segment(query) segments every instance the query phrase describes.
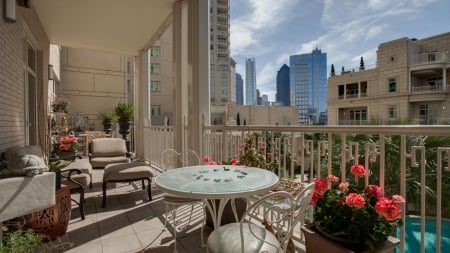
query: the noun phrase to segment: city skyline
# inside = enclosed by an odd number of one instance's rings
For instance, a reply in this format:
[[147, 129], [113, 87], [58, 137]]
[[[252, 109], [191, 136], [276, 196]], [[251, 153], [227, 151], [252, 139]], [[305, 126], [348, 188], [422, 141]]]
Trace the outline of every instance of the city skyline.
[[331, 64], [334, 64], [336, 70], [340, 70], [343, 65], [346, 69], [358, 69], [360, 57], [363, 56], [366, 68], [374, 68], [376, 61], [376, 51], [379, 44], [404, 37], [419, 39], [449, 32], [448, 23], [446, 13], [450, 8], [450, 1], [440, 0], [412, 1], [406, 0], [393, 2], [381, 0], [336, 2], [331, 0], [321, 1], [303, 1], [281, 0], [275, 4], [271, 1], [265, 0], [230, 0], [231, 40], [230, 48], [232, 56], [237, 61], [236, 72], [241, 74], [245, 73], [245, 58], [255, 57], [258, 64], [256, 68], [257, 89], [263, 94], [267, 94], [270, 101], [275, 101], [277, 72], [283, 64], [289, 64], [289, 56], [298, 54], [311, 53], [313, 49], [317, 47], [328, 54], [327, 72], [329, 76]]

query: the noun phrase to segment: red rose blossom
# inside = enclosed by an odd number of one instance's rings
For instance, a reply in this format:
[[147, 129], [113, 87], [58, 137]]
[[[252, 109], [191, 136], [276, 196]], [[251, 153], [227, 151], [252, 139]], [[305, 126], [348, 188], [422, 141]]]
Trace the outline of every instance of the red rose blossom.
[[351, 193], [346, 197], [345, 202], [349, 207], [362, 208], [364, 207], [365, 203], [365, 199], [359, 194], [355, 193]]
[[380, 199], [381, 198], [384, 196], [383, 193], [382, 189], [378, 186], [374, 185], [369, 185], [364, 189], [364, 193], [368, 196], [372, 198]]
[[351, 173], [356, 176], [361, 177], [362, 177], [366, 174], [366, 170], [365, 169], [362, 165], [356, 164], [354, 165], [350, 168], [350, 173]]
[[206, 156], [204, 157], [203, 158], [204, 162], [207, 162], [205, 163], [209, 162], [209, 159], [211, 159], [207, 156]]
[[317, 202], [322, 198], [322, 196], [319, 192], [315, 191], [314, 191], [312, 199], [310, 203], [312, 206], [316, 206]]
[[323, 194], [323, 192], [325, 192], [328, 188], [328, 182], [321, 178], [316, 178], [315, 180], [314, 178], [315, 186], [315, 192], [316, 190], [319, 194]]
[[400, 219], [402, 210], [401, 206], [394, 199], [384, 198], [380, 198], [375, 205], [375, 209], [378, 214], [384, 217], [385, 217], [386, 220], [391, 221], [395, 220]]

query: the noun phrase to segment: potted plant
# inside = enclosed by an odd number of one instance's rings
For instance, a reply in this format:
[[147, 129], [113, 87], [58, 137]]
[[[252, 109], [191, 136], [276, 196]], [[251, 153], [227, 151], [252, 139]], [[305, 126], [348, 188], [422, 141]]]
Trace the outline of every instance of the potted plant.
[[[364, 180], [356, 180], [356, 183], [352, 182], [344, 182], [339, 183], [339, 178], [333, 175], [328, 175], [326, 180], [319, 178], [314, 180], [315, 184], [315, 190], [311, 204], [314, 206], [314, 222], [305, 227], [301, 227], [305, 237], [306, 252], [351, 252], [355, 251], [360, 252], [377, 252], [381, 250], [384, 252], [394, 252], [395, 244], [399, 242], [395, 240], [390, 240], [389, 236], [394, 233], [396, 227], [403, 224], [401, 218], [402, 206], [405, 202], [404, 198], [399, 195], [393, 195], [391, 198], [385, 197], [380, 187], [376, 185], [369, 185], [364, 188]], [[360, 165], [353, 165], [350, 169], [350, 173], [358, 177], [363, 177], [367, 174], [364, 167]], [[387, 243], [388, 237], [390, 243]], [[328, 243], [331, 239], [332, 243]], [[385, 247], [389, 247], [388, 251]], [[327, 249], [325, 245], [329, 246]]]
[[115, 108], [115, 112], [118, 118], [119, 128], [119, 132], [122, 136], [123, 139], [127, 140], [127, 149], [129, 152], [129, 142], [127, 139], [127, 134], [129, 134], [130, 130], [129, 131], [134, 115], [134, 106], [131, 104], [123, 103], [119, 103]]
[[107, 111], [103, 113], [101, 115], [103, 119], [102, 124], [103, 122], [104, 131], [106, 134], [110, 134], [112, 130], [112, 126], [113, 122], [117, 119], [117, 116], [115, 112], [111, 111]]
[[52, 155], [53, 153], [53, 158], [59, 158], [72, 157], [76, 155], [79, 146], [78, 141], [78, 137], [70, 135], [65, 135], [67, 136], [55, 137], [53, 140], [53, 148]]

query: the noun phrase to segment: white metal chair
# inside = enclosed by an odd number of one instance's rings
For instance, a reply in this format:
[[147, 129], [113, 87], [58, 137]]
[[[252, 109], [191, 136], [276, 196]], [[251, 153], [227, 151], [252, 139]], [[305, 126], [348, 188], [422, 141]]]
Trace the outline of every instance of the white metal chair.
[[[203, 222], [201, 230], [201, 246], [204, 247], [203, 236], [203, 229], [205, 221], [205, 215], [204, 200], [182, 197], [171, 194], [165, 193], [163, 199], [166, 205], [166, 215], [165, 222], [163, 231], [165, 230], [167, 225], [168, 213], [169, 207], [171, 207], [175, 245], [174, 252], [177, 252], [176, 245], [177, 236], [176, 225], [176, 212], [178, 207], [186, 205], [191, 205], [191, 211], [190, 209], [189, 219], [187, 224], [190, 224], [195, 203], [202, 205], [203, 218]], [[184, 149], [183, 151], [179, 152], [173, 149], [164, 150], [161, 156], [161, 166], [164, 171], [168, 170], [182, 167], [200, 165], [201, 159], [195, 151], [188, 149]]]
[[[314, 189], [314, 182], [305, 187], [299, 195], [295, 198], [289, 193], [284, 191], [274, 192], [268, 194], [261, 198], [248, 208], [241, 220], [240, 223], [231, 223], [220, 227], [214, 230], [210, 235], [207, 242], [207, 252], [214, 253], [235, 253], [240, 252], [245, 253], [268, 252], [266, 253], [278, 252], [286, 252], [294, 228], [303, 218], [306, 209], [310, 204]], [[265, 224], [263, 227], [261, 221], [262, 219]]]

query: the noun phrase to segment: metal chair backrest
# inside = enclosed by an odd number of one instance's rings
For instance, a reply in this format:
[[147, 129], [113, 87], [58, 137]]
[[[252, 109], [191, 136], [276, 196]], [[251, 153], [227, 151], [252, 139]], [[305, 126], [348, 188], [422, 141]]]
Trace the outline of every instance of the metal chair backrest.
[[[286, 252], [289, 242], [294, 230], [294, 228], [299, 222], [303, 220], [304, 215], [307, 208], [310, 204], [314, 191], [315, 184], [311, 183], [306, 186], [297, 197], [292, 196], [289, 192], [281, 191], [270, 193], [262, 197], [248, 208], [240, 222], [241, 242], [242, 251], [244, 251], [244, 238], [243, 234], [245, 230], [243, 226], [248, 226], [248, 230], [256, 239], [261, 241], [276, 248], [276, 252]], [[255, 224], [260, 223], [261, 215], [266, 229], [275, 235], [280, 245], [275, 245], [265, 241], [263, 237], [252, 229], [251, 223]]]
[[165, 149], [161, 155], [161, 168], [165, 171], [176, 168], [188, 166], [192, 166], [199, 165], [200, 163], [200, 158], [196, 152], [192, 150], [188, 149], [185, 149], [180, 152], [175, 151], [177, 150], [171, 149]]

